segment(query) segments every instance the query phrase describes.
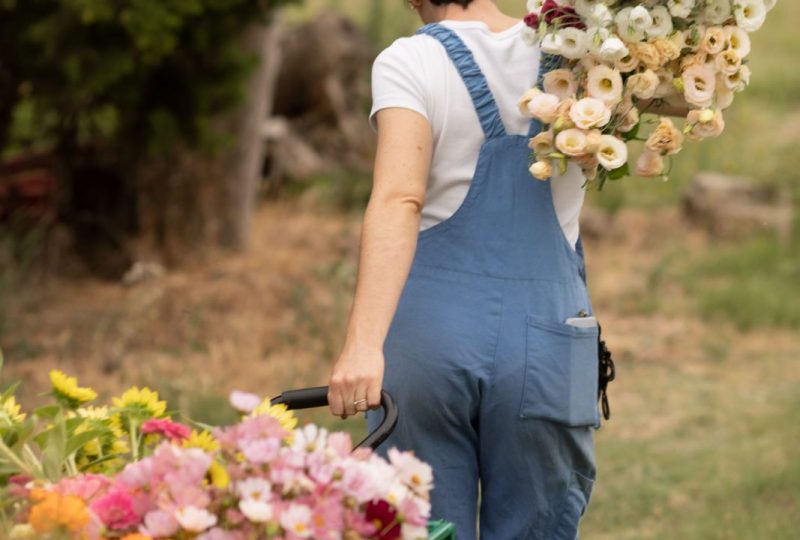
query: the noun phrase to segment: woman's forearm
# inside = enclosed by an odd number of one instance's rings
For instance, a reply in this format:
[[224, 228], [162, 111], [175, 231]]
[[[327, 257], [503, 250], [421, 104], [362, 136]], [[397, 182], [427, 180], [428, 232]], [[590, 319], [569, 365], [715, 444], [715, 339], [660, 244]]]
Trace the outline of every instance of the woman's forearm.
[[362, 228], [359, 264], [356, 288], [347, 328], [346, 341], [360, 346], [381, 349], [395, 311], [413, 259], [420, 220], [420, 201], [400, 196], [387, 196], [371, 199], [366, 209]]

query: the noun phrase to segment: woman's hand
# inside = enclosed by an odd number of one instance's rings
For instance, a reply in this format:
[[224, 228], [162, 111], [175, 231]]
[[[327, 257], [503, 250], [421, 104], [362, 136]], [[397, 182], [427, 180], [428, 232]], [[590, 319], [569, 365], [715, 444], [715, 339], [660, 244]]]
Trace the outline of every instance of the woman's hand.
[[348, 322], [344, 347], [331, 373], [328, 397], [331, 413], [344, 418], [380, 404], [384, 367], [383, 345], [414, 257], [433, 145], [431, 128], [426, 118], [417, 112], [403, 108], [388, 108], [377, 111], [378, 137], [372, 192], [365, 213], [362, 228], [358, 273], [353, 303]]
[[384, 359], [383, 352], [380, 348], [347, 343], [333, 369], [329, 384], [328, 400], [332, 413], [343, 418], [354, 415], [359, 412], [380, 407], [384, 367]]

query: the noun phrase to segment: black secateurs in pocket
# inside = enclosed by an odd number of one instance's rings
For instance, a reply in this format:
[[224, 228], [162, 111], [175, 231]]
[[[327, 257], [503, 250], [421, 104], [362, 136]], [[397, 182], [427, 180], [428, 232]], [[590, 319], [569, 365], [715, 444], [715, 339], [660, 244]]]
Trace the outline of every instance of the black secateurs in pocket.
[[598, 361], [599, 365], [598, 390], [598, 398], [601, 402], [601, 407], [603, 416], [607, 421], [610, 417], [610, 410], [607, 393], [607, 384], [615, 379], [615, 367], [610, 350], [607, 347], [605, 341], [601, 339], [602, 329], [598, 321]]

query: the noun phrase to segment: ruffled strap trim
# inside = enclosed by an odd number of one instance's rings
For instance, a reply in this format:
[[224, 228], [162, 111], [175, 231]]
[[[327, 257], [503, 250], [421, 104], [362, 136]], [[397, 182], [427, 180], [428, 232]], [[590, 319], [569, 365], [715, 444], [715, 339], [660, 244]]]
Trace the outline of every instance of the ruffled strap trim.
[[458, 71], [465, 84], [470, 95], [485, 135], [488, 139], [504, 136], [506, 132], [494, 98], [485, 77], [476, 62], [472, 53], [454, 31], [436, 23], [432, 23], [419, 28], [416, 33], [429, 35], [441, 42]]

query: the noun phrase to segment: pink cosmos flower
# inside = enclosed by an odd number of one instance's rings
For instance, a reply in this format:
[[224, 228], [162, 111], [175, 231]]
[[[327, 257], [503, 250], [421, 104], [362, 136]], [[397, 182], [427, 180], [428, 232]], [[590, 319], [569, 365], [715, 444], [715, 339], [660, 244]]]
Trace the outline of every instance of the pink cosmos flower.
[[234, 390], [229, 394], [229, 401], [233, 408], [244, 413], [250, 413], [261, 404], [262, 400], [258, 395], [242, 391]]
[[84, 474], [74, 477], [68, 477], [62, 478], [54, 487], [52, 490], [62, 495], [73, 495], [79, 497], [89, 505], [96, 499], [104, 494], [111, 484], [111, 480], [106, 475], [93, 474]]
[[122, 531], [133, 528], [139, 524], [142, 517], [135, 512], [133, 498], [125, 491], [121, 489], [113, 489], [103, 496], [94, 501], [90, 506], [91, 510], [95, 513], [107, 528], [116, 531]]
[[188, 438], [191, 434], [191, 430], [189, 427], [166, 418], [160, 419], [153, 418], [144, 422], [141, 427], [141, 432], [145, 434], [157, 434], [165, 437], [174, 442], [179, 442]]
[[154, 538], [159, 537], [171, 537], [176, 534], [179, 528], [178, 521], [172, 513], [161, 510], [154, 510], [145, 515], [144, 520], [144, 526], [139, 528], [141, 533], [150, 536]]

